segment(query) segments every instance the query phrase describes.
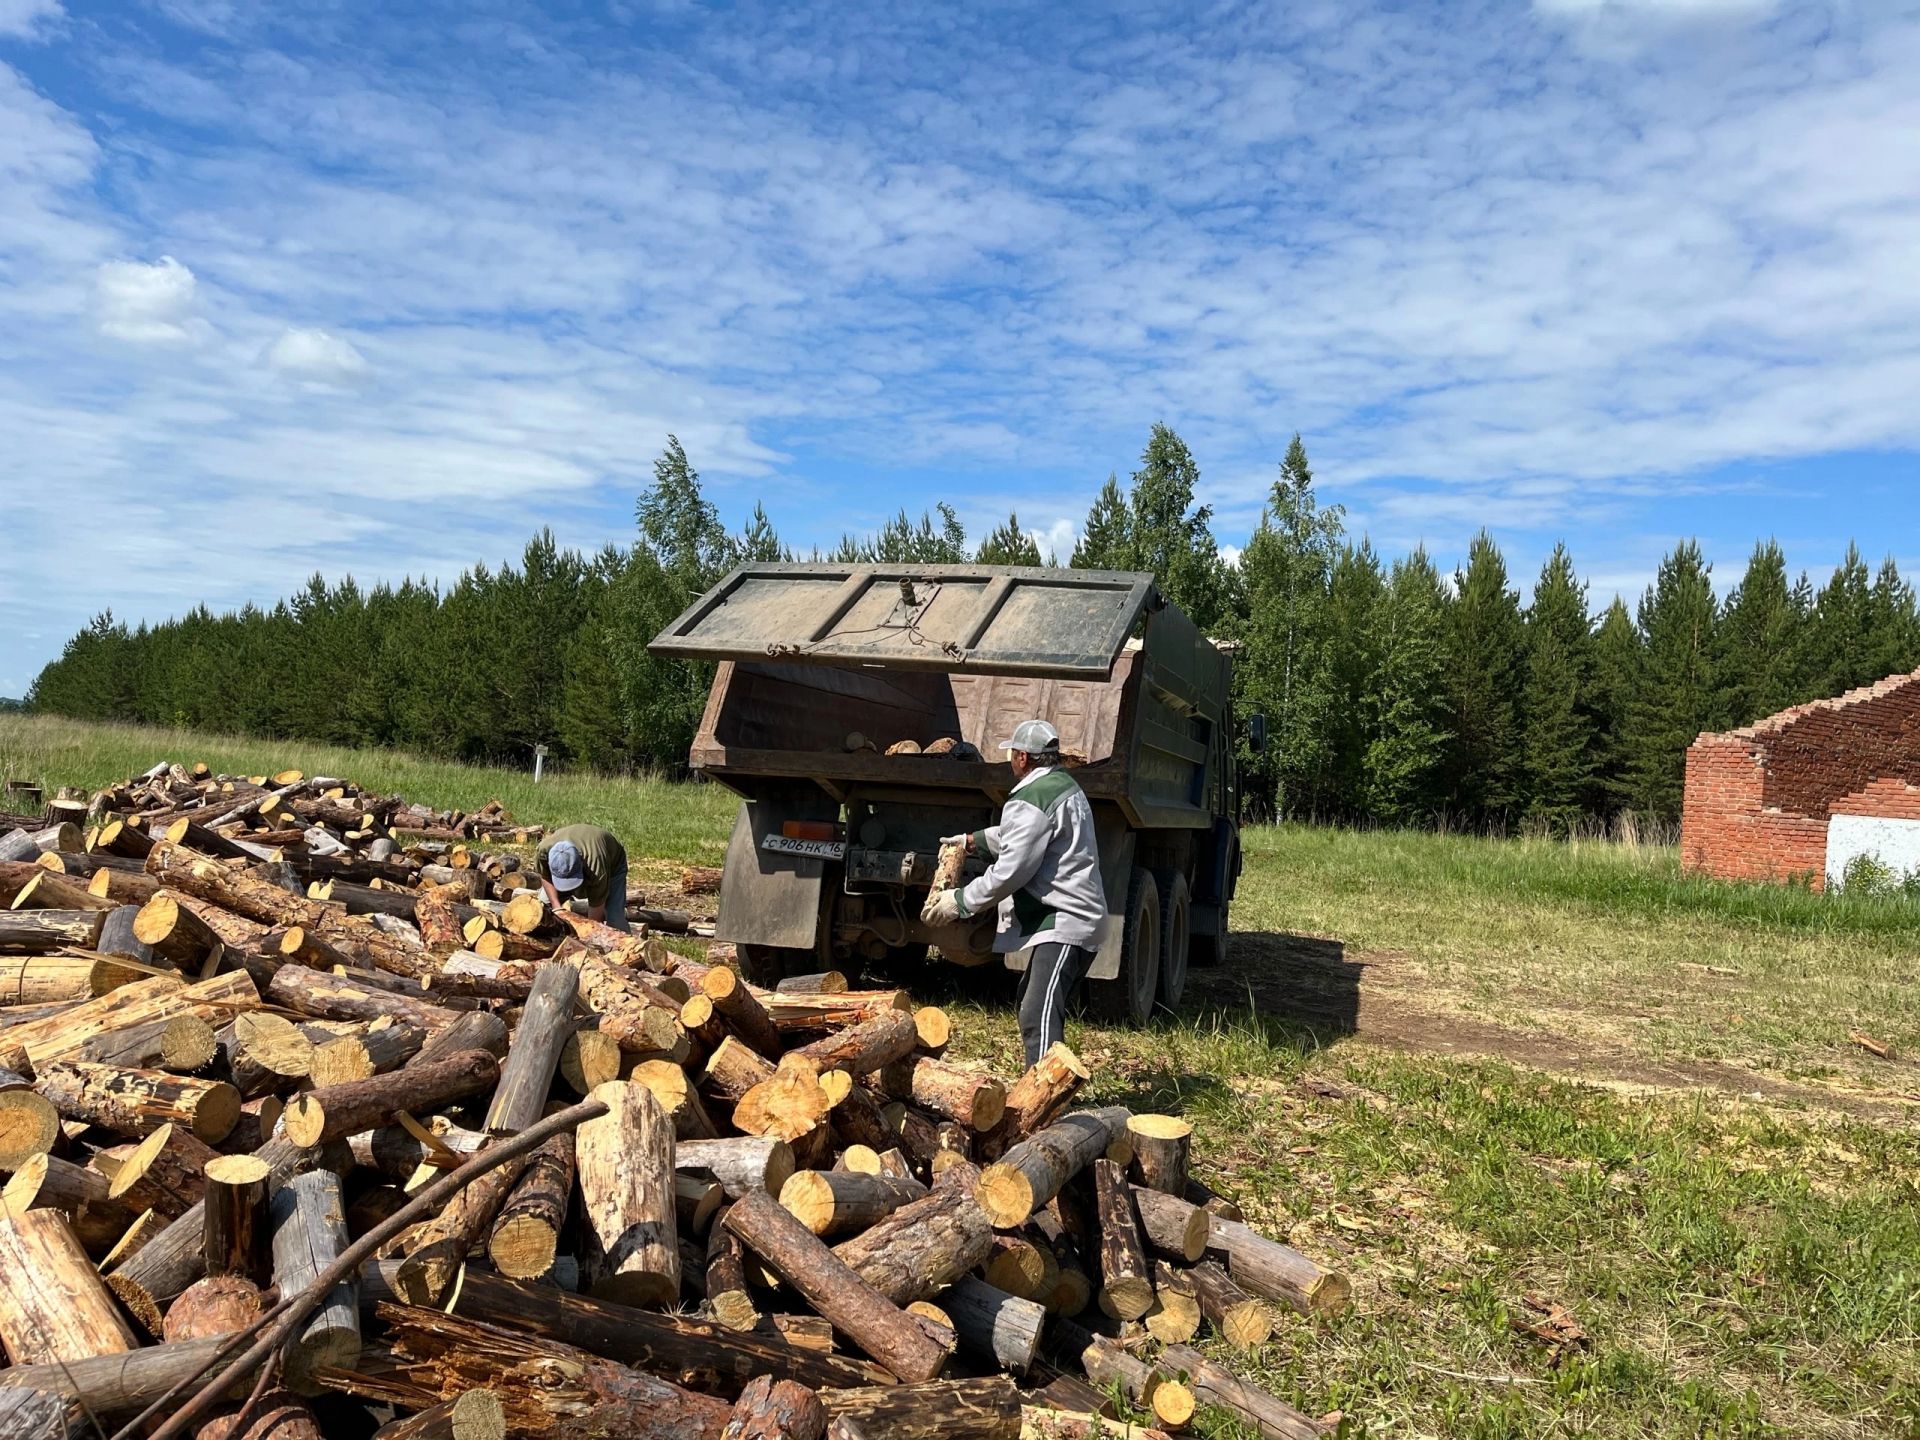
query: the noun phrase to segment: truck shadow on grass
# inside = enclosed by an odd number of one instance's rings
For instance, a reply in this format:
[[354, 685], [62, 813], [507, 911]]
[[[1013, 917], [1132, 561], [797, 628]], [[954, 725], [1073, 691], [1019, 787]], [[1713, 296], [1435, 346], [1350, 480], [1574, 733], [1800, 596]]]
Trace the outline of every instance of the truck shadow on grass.
[[1266, 1031], [1270, 1043], [1281, 1049], [1316, 1049], [1359, 1031], [1361, 996], [1369, 961], [1349, 957], [1344, 942], [1323, 937], [1284, 932], [1233, 932], [1226, 966], [1191, 969], [1181, 1015], [1195, 1023], [1251, 1023]]

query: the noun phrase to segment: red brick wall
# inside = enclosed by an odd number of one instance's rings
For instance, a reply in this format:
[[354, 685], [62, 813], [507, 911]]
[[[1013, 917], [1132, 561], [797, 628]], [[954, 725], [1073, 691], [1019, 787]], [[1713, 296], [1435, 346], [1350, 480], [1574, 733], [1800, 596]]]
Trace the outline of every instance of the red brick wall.
[[1725, 879], [1762, 880], [1806, 879], [1817, 889], [1824, 884], [1827, 816], [1834, 812], [1920, 819], [1920, 707], [1920, 673], [1896, 676], [1836, 698], [1795, 707], [1739, 730], [1701, 735], [1687, 753], [1681, 847], [1683, 866]]

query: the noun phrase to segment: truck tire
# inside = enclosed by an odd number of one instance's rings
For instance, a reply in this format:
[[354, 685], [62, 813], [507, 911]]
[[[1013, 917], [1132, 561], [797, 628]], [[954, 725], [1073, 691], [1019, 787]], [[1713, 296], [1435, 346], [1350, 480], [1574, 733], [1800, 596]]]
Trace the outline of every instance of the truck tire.
[[742, 976], [750, 983], [771, 990], [789, 976], [810, 973], [815, 969], [813, 951], [746, 943], [739, 946], [737, 952]]
[[1158, 996], [1159, 968], [1162, 948], [1159, 888], [1149, 870], [1137, 866], [1132, 872], [1128, 890], [1119, 974], [1112, 980], [1090, 980], [1087, 984], [1089, 1010], [1096, 1018], [1112, 1023], [1144, 1024], [1151, 1018]]
[[1187, 977], [1190, 942], [1190, 889], [1185, 875], [1177, 870], [1155, 870], [1154, 875], [1159, 891], [1162, 936], [1157, 981], [1159, 1003], [1170, 1010], [1177, 1008], [1182, 998]]
[[[1191, 948], [1191, 964], [1202, 967], [1222, 966], [1227, 962], [1229, 951], [1230, 900], [1223, 896], [1218, 907], [1218, 928], [1214, 935], [1194, 935]], [[1227, 885], [1230, 889], [1238, 859], [1238, 841], [1235, 839], [1229, 852], [1226, 870]]]

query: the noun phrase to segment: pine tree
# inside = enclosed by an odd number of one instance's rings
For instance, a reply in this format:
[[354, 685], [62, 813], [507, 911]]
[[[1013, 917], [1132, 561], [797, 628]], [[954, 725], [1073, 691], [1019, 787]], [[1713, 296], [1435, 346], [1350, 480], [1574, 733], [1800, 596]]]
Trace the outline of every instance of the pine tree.
[[1901, 576], [1893, 556], [1884, 558], [1867, 599], [1867, 633], [1863, 649], [1868, 676], [1860, 683], [1869, 683], [1897, 673], [1910, 673], [1920, 664], [1920, 615], [1916, 614], [1915, 590]]
[[1371, 737], [1369, 704], [1379, 660], [1372, 618], [1385, 593], [1386, 581], [1379, 560], [1365, 537], [1358, 547], [1344, 545], [1331, 579], [1327, 621], [1328, 648], [1333, 697], [1333, 714], [1329, 729], [1331, 745], [1330, 787], [1334, 814], [1356, 815], [1361, 812], [1365, 790], [1365, 756]]
[[1022, 529], [1016, 513], [1011, 513], [1006, 523], [992, 531], [982, 543], [975, 557], [976, 563], [990, 565], [1038, 566], [1043, 563], [1037, 543], [1032, 536]]
[[1114, 475], [1110, 475], [1094, 501], [1070, 561], [1072, 568], [1123, 570], [1132, 567], [1131, 518], [1125, 498]]
[[1470, 821], [1502, 824], [1519, 799], [1519, 761], [1516, 702], [1522, 684], [1523, 628], [1517, 591], [1509, 586], [1505, 562], [1491, 536], [1483, 529], [1471, 542], [1467, 567], [1455, 573], [1455, 600], [1449, 608], [1447, 680], [1452, 711], [1450, 720], [1449, 805]]
[[1596, 758], [1592, 687], [1592, 645], [1585, 584], [1579, 581], [1566, 546], [1558, 544], [1543, 566], [1525, 616], [1525, 653], [1519, 753], [1527, 817], [1563, 834], [1578, 820], [1589, 794]]
[[1388, 587], [1373, 613], [1373, 642], [1380, 658], [1370, 702], [1372, 736], [1363, 763], [1367, 809], [1373, 817], [1390, 824], [1408, 824], [1431, 815], [1440, 801], [1448, 742], [1446, 600], [1438, 573], [1422, 547], [1394, 565]]
[[1808, 630], [1808, 669], [1804, 678], [1812, 697], [1835, 695], [1882, 677], [1873, 671], [1878, 658], [1871, 654], [1872, 610], [1868, 572], [1856, 545], [1850, 543], [1843, 561], [1816, 597]]
[[761, 502], [756, 502], [748, 527], [734, 543], [734, 552], [739, 561], [753, 563], [777, 563], [788, 557]]
[[651, 549], [663, 569], [684, 595], [683, 607], [718, 580], [731, 564], [732, 547], [715, 507], [702, 494], [698, 473], [692, 466], [676, 436], [669, 434], [666, 451], [654, 462], [655, 485], [636, 502], [636, 520], [643, 542]]
[[1722, 687], [1721, 710], [1728, 725], [1744, 726], [1807, 698], [1801, 668], [1806, 656], [1804, 593], [1789, 584], [1785, 555], [1775, 539], [1757, 543], [1743, 578], [1727, 598], [1719, 631], [1716, 673]]
[[1594, 780], [1585, 809], [1609, 815], [1626, 802], [1628, 792], [1627, 765], [1629, 752], [1628, 711], [1639, 684], [1644, 649], [1642, 638], [1623, 600], [1616, 594], [1595, 632], [1592, 647], [1592, 709], [1595, 725], [1595, 755]]
[[[1210, 529], [1211, 507], [1195, 504], [1200, 472], [1187, 446], [1169, 426], [1155, 423], [1133, 479], [1128, 501], [1130, 516], [1130, 568], [1153, 572], [1162, 593], [1186, 613], [1204, 632], [1214, 629], [1222, 617], [1222, 562]], [[1304, 450], [1296, 436], [1286, 461], [1300, 466], [1299, 485], [1312, 486]]]
[[1678, 816], [1682, 797], [1685, 750], [1702, 731], [1713, 729], [1719, 717], [1713, 670], [1717, 605], [1711, 582], [1711, 570], [1695, 541], [1683, 541], [1662, 562], [1655, 581], [1639, 603], [1638, 625], [1645, 642], [1638, 687], [1627, 708], [1626, 781], [1630, 803], [1638, 810], [1667, 820]]
[[1241, 559], [1241, 576], [1248, 602], [1240, 689], [1247, 706], [1268, 718], [1268, 745], [1255, 770], [1272, 783], [1275, 811], [1282, 816], [1323, 812], [1334, 806], [1333, 769], [1334, 676], [1330, 665], [1329, 600], [1342, 532], [1342, 507], [1319, 507], [1304, 449], [1296, 434], [1271, 491], [1258, 526]]

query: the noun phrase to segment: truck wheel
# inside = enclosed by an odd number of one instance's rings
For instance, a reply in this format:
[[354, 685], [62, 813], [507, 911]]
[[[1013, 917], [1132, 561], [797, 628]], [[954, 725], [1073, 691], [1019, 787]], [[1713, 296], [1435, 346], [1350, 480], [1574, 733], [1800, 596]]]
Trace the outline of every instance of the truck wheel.
[[742, 976], [752, 984], [771, 990], [791, 974], [809, 973], [807, 967], [813, 956], [811, 951], [757, 944], [741, 944], [737, 950]]
[[1186, 983], [1190, 942], [1190, 892], [1186, 876], [1179, 871], [1159, 870], [1154, 872], [1158, 887], [1162, 919], [1162, 935], [1158, 980], [1159, 1002], [1170, 1010], [1178, 1008]]
[[1113, 1023], [1144, 1024], [1150, 1019], [1157, 1001], [1161, 950], [1161, 917], [1158, 887], [1148, 869], [1135, 867], [1129, 885], [1119, 974], [1112, 980], [1088, 982], [1089, 1009], [1097, 1018]]
[[[1222, 966], [1227, 962], [1229, 949], [1230, 900], [1223, 898], [1218, 906], [1218, 926], [1215, 935], [1199, 935], [1193, 937], [1191, 960], [1194, 965], [1204, 967]], [[1228, 864], [1226, 869], [1227, 885], [1231, 886], [1234, 868], [1238, 861], [1238, 843], [1236, 839], [1228, 853]]]

